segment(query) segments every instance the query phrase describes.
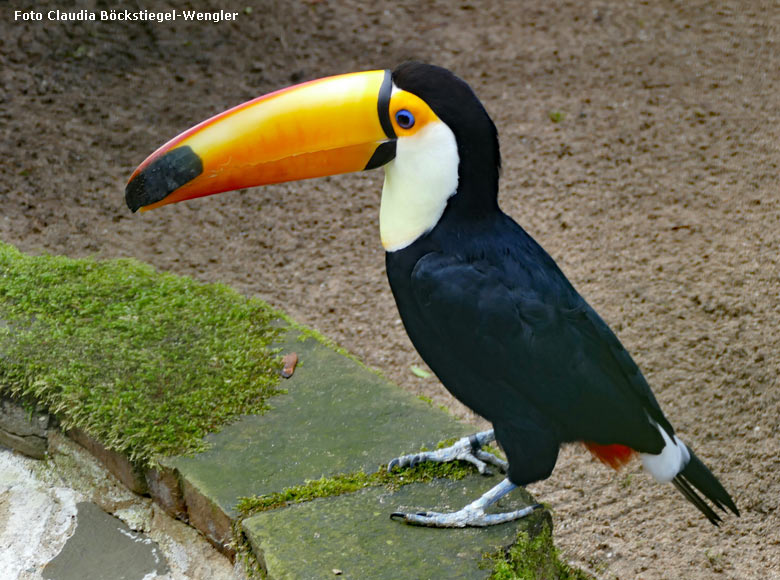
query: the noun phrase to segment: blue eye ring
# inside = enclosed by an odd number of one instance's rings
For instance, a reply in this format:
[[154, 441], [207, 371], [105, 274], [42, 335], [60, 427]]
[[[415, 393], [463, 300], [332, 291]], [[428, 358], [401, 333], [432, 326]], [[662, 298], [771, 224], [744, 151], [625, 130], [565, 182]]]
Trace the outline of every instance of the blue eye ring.
[[405, 109], [401, 109], [395, 113], [395, 119], [399, 127], [403, 129], [409, 129], [413, 127], [415, 123], [415, 119], [413, 114], [409, 111]]

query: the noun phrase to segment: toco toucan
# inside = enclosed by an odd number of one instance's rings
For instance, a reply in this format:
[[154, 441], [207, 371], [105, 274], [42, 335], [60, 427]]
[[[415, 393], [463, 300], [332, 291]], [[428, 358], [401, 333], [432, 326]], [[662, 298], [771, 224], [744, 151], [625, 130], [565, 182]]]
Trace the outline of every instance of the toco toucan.
[[[458, 399], [493, 424], [493, 429], [462, 439], [450, 448], [396, 458], [388, 467], [460, 458], [473, 463], [484, 473], [489, 462], [505, 471], [507, 478], [476, 501], [454, 513], [398, 513], [392, 515], [414, 524], [438, 526], [485, 526], [522, 517], [538, 506], [507, 513], [486, 513], [485, 508], [515, 488], [550, 476], [562, 443], [580, 441], [605, 462], [617, 468], [638, 453], [646, 469], [660, 482], [671, 482], [715, 525], [721, 520], [711, 505], [740, 515], [733, 500], [712, 473], [678, 437], [636, 364], [601, 317], [588, 305], [541, 246], [498, 207], [497, 196], [501, 162], [496, 128], [470, 86], [446, 69], [411, 61], [396, 68], [340, 75], [293, 86], [249, 101], [199, 124], [162, 146], [134, 171], [126, 188], [126, 202], [132, 211], [246, 187], [383, 167], [385, 171], [379, 219], [388, 277], [403, 325], [417, 350], [447, 389]], [[495, 439], [505, 452], [507, 463], [480, 448]]]

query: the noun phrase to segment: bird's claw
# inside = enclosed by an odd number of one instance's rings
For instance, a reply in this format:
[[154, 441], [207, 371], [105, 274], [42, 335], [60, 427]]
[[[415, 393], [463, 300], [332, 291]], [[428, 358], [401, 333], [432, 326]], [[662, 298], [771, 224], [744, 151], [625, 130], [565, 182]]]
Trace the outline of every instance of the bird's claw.
[[515, 511], [490, 514], [486, 514], [483, 510], [472, 509], [468, 506], [456, 512], [447, 513], [431, 512], [421, 512], [413, 513], [395, 512], [390, 515], [391, 519], [400, 519], [409, 524], [422, 526], [459, 528], [468, 527], [484, 527], [504, 523], [525, 517], [537, 509], [542, 508], [541, 504], [535, 504]]
[[[472, 457], [475, 457], [477, 462], [480, 462], [484, 465], [489, 464], [499, 468], [502, 473], [507, 473], [508, 469], [508, 462], [490, 452], [478, 449]], [[486, 467], [484, 470], [480, 470], [480, 473], [487, 475], [493, 474]], [[476, 464], [479, 470], [479, 465]]]
[[449, 462], [457, 460], [462, 460], [472, 464], [476, 467], [480, 474], [487, 475], [493, 475], [488, 468], [488, 464], [498, 467], [505, 474], [508, 468], [508, 463], [495, 455], [480, 448], [495, 438], [492, 430], [475, 434], [469, 437], [463, 437], [450, 446], [433, 451], [428, 451], [401, 456], [390, 461], [387, 468], [389, 472], [395, 467], [413, 467], [422, 462], [428, 461], [435, 462]]
[[[419, 512], [415, 513], [395, 512], [390, 515], [391, 519], [399, 519], [409, 524], [422, 526], [460, 528], [468, 526], [483, 527], [502, 523], [522, 518], [541, 506], [534, 505], [510, 512], [486, 514], [485, 509], [492, 505], [502, 497], [517, 487], [507, 478], [475, 501], [456, 512], [447, 513], [431, 512]], [[396, 467], [412, 467], [424, 461], [443, 462], [462, 460], [473, 464], [481, 474], [491, 475], [488, 464], [495, 466], [505, 472], [508, 470], [508, 463], [495, 455], [481, 449], [496, 438], [493, 429], [459, 439], [451, 446], [436, 450], [401, 456], [389, 462], [388, 471]]]

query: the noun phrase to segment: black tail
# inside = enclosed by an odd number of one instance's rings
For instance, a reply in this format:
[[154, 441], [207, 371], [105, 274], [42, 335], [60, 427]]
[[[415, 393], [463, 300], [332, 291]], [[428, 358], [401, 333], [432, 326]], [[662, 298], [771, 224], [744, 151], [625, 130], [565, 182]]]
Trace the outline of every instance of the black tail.
[[707, 517], [712, 524], [719, 525], [721, 518], [710, 506], [694, 489], [698, 490], [718, 508], [724, 512], [727, 508], [739, 517], [739, 512], [733, 500], [717, 479], [689, 448], [690, 460], [686, 466], [672, 481], [680, 492]]

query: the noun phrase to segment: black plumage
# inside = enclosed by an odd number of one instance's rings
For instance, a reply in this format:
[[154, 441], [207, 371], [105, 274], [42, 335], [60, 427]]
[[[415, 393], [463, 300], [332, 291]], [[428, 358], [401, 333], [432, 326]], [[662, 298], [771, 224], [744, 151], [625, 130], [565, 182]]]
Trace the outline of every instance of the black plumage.
[[[607, 325], [577, 292], [545, 250], [499, 208], [497, 200], [500, 158], [496, 128], [469, 86], [445, 69], [411, 62], [393, 71], [395, 85], [422, 98], [455, 134], [459, 153], [458, 188], [434, 228], [406, 247], [386, 254], [387, 275], [404, 325], [417, 351], [454, 396], [494, 425], [496, 437], [509, 459], [509, 479], [519, 486], [545, 478], [552, 472], [562, 442], [579, 441], [625, 445], [638, 452], [657, 454], [665, 447], [658, 425], [670, 436], [675, 433], [636, 364]], [[692, 454], [695, 476], [674, 482], [714, 524], [714, 513], [692, 489], [691, 483], [722, 509], [724, 505], [737, 514], [736, 506], [715, 477]]]

